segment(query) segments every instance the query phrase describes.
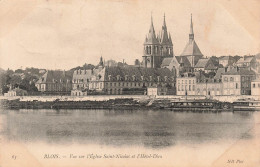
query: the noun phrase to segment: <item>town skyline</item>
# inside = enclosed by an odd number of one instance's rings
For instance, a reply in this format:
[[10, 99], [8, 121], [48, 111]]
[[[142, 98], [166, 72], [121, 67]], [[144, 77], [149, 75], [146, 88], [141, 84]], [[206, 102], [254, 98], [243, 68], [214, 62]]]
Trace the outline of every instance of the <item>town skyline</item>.
[[[55, 3], [48, 2], [44, 2], [34, 5], [38, 8], [28, 12], [26, 16], [10, 29], [3, 28], [0, 38], [1, 42], [1, 62], [0, 67], [4, 69], [17, 69], [21, 67], [31, 67], [49, 69], [63, 69], [67, 70], [85, 63], [90, 64], [97, 64], [101, 55], [106, 61], [112, 59], [118, 61], [124, 60], [129, 64], [133, 64], [135, 59], [142, 60], [144, 39], [149, 29], [150, 24], [151, 10], [153, 13], [153, 20], [156, 33], [160, 30], [163, 23], [163, 16], [165, 12], [168, 30], [171, 34], [173, 43], [173, 51], [176, 56], [181, 54], [188, 39], [190, 19], [190, 14], [193, 13], [194, 32], [196, 41], [200, 47], [202, 53], [205, 57], [229, 55], [237, 55], [242, 56], [250, 54], [254, 55], [260, 52], [259, 33], [253, 28], [248, 28], [243, 21], [236, 20], [239, 14], [235, 15], [231, 12], [237, 10], [227, 6], [226, 2], [217, 1], [212, 5], [204, 1], [199, 1], [195, 3], [188, 1], [183, 2], [175, 1], [168, 5], [163, 0], [161, 9], [156, 9], [154, 5], [149, 5], [144, 2], [136, 4], [130, 2], [126, 3], [110, 2], [110, 6], [118, 7], [115, 11], [109, 14], [105, 18], [106, 7], [101, 15], [95, 11], [97, 6], [105, 2], [95, 3], [91, 6], [96, 8], [91, 10], [87, 7], [87, 2], [82, 2], [78, 4], [73, 3], [72, 7], [83, 7], [79, 17], [77, 17], [79, 13], [75, 11], [70, 12], [66, 4], [60, 9], [54, 7]], [[252, 18], [256, 28], [260, 27], [255, 21], [259, 19], [256, 10]], [[182, 6], [183, 11], [177, 10], [173, 12], [170, 10]], [[201, 11], [199, 5], [210, 8]], [[206, 12], [210, 12], [210, 9], [214, 11], [207, 16], [202, 14]], [[254, 6], [246, 3], [246, 7], [254, 8]], [[137, 6], [140, 6], [136, 12], [132, 9]], [[147, 9], [141, 10], [144, 5], [147, 5]], [[2, 23], [11, 23], [10, 19]], [[49, 18], [44, 20], [44, 16], [49, 16]], [[70, 18], [65, 18], [71, 14], [73, 14]], [[123, 9], [130, 10], [124, 13]], [[59, 18], [59, 14], [65, 16]], [[133, 18], [133, 16], [138, 16], [138, 18]], [[240, 12], [246, 15], [245, 12]]]

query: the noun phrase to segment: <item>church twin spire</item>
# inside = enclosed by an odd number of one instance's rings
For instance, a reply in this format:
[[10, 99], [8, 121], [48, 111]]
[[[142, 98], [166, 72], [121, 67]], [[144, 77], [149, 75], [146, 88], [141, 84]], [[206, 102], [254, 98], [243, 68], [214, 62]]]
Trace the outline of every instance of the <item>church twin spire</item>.
[[151, 23], [148, 35], [147, 35], [145, 40], [145, 44], [159, 44], [158, 39], [156, 36], [153, 23], [153, 19], [151, 15]]
[[164, 13], [164, 18], [163, 22], [162, 31], [156, 36], [153, 23], [153, 18], [151, 14], [151, 23], [148, 35], [147, 35], [145, 40], [145, 44], [157, 44], [168, 45], [172, 45], [172, 41], [170, 33], [167, 32], [166, 20], [165, 19], [165, 15]]

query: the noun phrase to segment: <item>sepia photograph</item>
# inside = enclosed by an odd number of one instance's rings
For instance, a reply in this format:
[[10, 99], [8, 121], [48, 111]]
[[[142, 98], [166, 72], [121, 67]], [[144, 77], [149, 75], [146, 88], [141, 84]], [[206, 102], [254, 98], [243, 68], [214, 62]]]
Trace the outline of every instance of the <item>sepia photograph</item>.
[[260, 167], [260, 29], [260, 0], [103, 0], [0, 0], [0, 167], [171, 167]]

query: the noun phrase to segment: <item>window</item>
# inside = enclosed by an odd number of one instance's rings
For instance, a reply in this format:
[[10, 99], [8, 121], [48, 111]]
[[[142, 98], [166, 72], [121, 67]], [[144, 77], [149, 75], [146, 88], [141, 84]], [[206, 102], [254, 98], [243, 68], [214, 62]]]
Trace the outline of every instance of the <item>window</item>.
[[187, 84], [187, 80], [185, 80], [185, 84]]
[[258, 87], [260, 87], [260, 84], [258, 84]]
[[241, 79], [242, 79], [242, 83], [245, 79], [243, 75]]
[[191, 80], [189, 80], [189, 84], [191, 84]]
[[236, 83], [236, 89], [238, 89], [238, 83]]
[[191, 91], [191, 85], [189, 85], [189, 91]]
[[180, 85], [178, 85], [178, 91], [180, 91]]
[[255, 88], [255, 84], [253, 84], [253, 88]]
[[116, 83], [114, 83], [114, 86], [116, 86]]
[[182, 92], [184, 89], [183, 88], [183, 84], [182, 87]]
[[234, 80], [233, 77], [230, 77], [230, 81], [233, 81]]
[[226, 77], [224, 77], [224, 81], [226, 81], [227, 83], [228, 79], [227, 77]]
[[195, 89], [195, 85], [193, 85], [193, 90], [192, 88], [193, 92]]

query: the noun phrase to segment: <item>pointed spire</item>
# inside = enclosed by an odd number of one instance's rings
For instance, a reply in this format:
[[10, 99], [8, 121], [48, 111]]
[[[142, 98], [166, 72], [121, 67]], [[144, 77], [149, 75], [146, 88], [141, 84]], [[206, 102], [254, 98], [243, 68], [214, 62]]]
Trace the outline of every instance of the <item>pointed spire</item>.
[[159, 43], [157, 38], [156, 37], [156, 36], [153, 24], [153, 18], [151, 13], [151, 23], [149, 31], [147, 38], [147, 41], [146, 39], [145, 44], [158, 44]]
[[191, 13], [191, 17], [190, 30], [190, 34], [194, 34], [193, 31], [193, 24], [192, 19], [192, 15]]
[[166, 27], [165, 14], [164, 12], [164, 21], [163, 26]]
[[151, 24], [150, 28], [149, 33], [154, 33], [155, 32], [153, 24], [153, 20], [152, 13], [151, 14]]
[[168, 34], [167, 29], [165, 18], [165, 12], [164, 14], [164, 19], [162, 28], [161, 37], [161, 41], [160, 39], [161, 44], [168, 44], [169, 42], [169, 38]]
[[191, 19], [190, 28], [189, 40], [191, 43], [194, 39], [193, 25], [192, 18], [192, 13], [191, 15]]

